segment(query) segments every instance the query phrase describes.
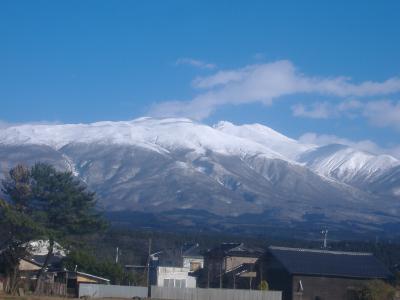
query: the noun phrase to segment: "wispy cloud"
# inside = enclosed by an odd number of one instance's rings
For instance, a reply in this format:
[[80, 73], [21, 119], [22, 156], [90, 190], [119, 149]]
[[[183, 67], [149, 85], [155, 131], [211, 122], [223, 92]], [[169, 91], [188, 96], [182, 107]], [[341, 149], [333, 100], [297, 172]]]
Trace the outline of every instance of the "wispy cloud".
[[3, 129], [15, 126], [24, 125], [53, 125], [62, 124], [61, 122], [55, 121], [44, 121], [26, 122], [11, 122], [0, 120], [0, 129]]
[[387, 154], [400, 159], [400, 145], [384, 148], [378, 145], [372, 141], [367, 139], [365, 140], [354, 141], [346, 138], [339, 137], [335, 135], [321, 134], [314, 133], [312, 132], [308, 132], [299, 137], [299, 141], [310, 144], [314, 144], [322, 146], [334, 143], [346, 145], [358, 150], [368, 152], [374, 154]]
[[220, 71], [212, 75], [197, 78], [191, 83], [199, 91], [196, 97], [186, 101], [170, 101], [154, 105], [150, 114], [158, 116], [184, 116], [196, 119], [202, 119], [207, 117], [218, 107], [229, 104], [235, 105], [259, 102], [268, 105], [283, 96], [299, 94], [312, 94], [334, 96], [339, 98], [380, 96], [400, 92], [400, 78], [394, 77], [382, 82], [367, 81], [359, 83], [353, 83], [349, 77], [326, 77], [308, 76], [298, 71], [291, 61], [283, 60], [270, 63], [250, 65], [239, 69]]
[[202, 69], [215, 69], [216, 67], [216, 65], [211, 63], [209, 63], [199, 60], [191, 58], [180, 58], [176, 60], [176, 65], [187, 65]]
[[392, 127], [400, 131], [400, 101], [397, 102], [393, 101], [383, 100], [381, 101], [368, 102], [365, 106], [363, 110], [363, 115], [368, 118], [369, 121], [374, 125], [381, 127]]
[[297, 104], [291, 107], [294, 116], [299, 117], [304, 117], [318, 119], [325, 119], [330, 117], [332, 113], [331, 105], [329, 103], [325, 102], [317, 102], [312, 104], [308, 107], [303, 104]]
[[362, 102], [355, 100], [350, 100], [337, 103], [327, 102], [328, 101], [320, 102], [316, 102], [306, 105], [301, 103], [291, 106], [293, 116], [300, 117], [312, 118], [317, 119], [326, 119], [340, 116], [345, 115], [349, 117], [355, 117], [363, 106]]
[[343, 116], [350, 117], [361, 116], [367, 118], [370, 124], [379, 127], [391, 127], [400, 130], [400, 101], [381, 100], [369, 101], [348, 100], [337, 103], [327, 102], [315, 102], [307, 105], [300, 103], [291, 107], [293, 115], [297, 117], [301, 117], [319, 119], [337, 118]]

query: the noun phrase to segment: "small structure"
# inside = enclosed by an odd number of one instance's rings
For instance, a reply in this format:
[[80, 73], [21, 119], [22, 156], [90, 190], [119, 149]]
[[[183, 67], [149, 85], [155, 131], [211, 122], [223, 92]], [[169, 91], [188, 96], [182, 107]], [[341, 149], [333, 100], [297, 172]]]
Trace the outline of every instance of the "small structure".
[[199, 244], [192, 244], [190, 245], [185, 245], [180, 249], [166, 249], [150, 255], [150, 281], [151, 285], [156, 285], [160, 287], [166, 287], [193, 288], [197, 287], [197, 278], [201, 269], [204, 267], [204, 259], [199, 250]]
[[270, 246], [261, 264], [264, 271], [259, 280], [267, 280], [270, 289], [283, 291], [283, 300], [314, 300], [318, 299], [329, 300], [353, 299], [365, 281], [373, 279], [379, 279], [386, 280], [392, 277], [390, 271], [370, 253], [349, 252], [278, 247]]
[[162, 287], [192, 288], [196, 288], [196, 277], [190, 275], [190, 268], [170, 267], [157, 267], [157, 286]]
[[78, 294], [80, 284], [95, 284], [110, 285], [110, 280], [105, 278], [86, 273], [77, 271], [61, 270], [63, 271], [58, 271], [54, 273], [54, 279], [56, 282], [65, 283], [68, 295], [73, 296], [77, 296]]
[[[69, 271], [61, 269], [61, 258], [53, 255], [50, 259], [49, 264], [44, 273], [46, 285], [55, 284], [64, 284], [68, 294], [76, 296], [80, 283], [99, 284], [110, 284], [110, 280], [105, 278], [82, 272], [76, 271]], [[20, 259], [19, 266], [20, 276], [24, 281], [27, 289], [31, 289], [33, 284], [37, 279], [38, 272], [43, 267], [44, 257], [35, 255], [33, 256]]]
[[263, 249], [258, 249], [246, 247], [243, 243], [222, 243], [221, 245], [208, 251], [205, 257], [204, 274], [206, 287], [234, 288], [241, 288], [250, 289], [255, 287], [255, 281], [257, 274], [256, 263], [263, 253]]

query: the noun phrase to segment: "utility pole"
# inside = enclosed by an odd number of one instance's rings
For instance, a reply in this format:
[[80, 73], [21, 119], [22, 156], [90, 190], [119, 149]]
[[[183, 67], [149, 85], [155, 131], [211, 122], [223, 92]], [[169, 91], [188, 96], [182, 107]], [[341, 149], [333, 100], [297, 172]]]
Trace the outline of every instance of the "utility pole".
[[210, 264], [208, 264], [207, 271], [207, 288], [210, 288]]
[[119, 258], [119, 247], [116, 247], [116, 252], [115, 263], [118, 264]]
[[326, 229], [324, 230], [322, 230], [321, 233], [323, 236], [323, 249], [326, 249], [327, 247], [327, 240], [328, 230]]
[[222, 289], [222, 264], [220, 261], [220, 289]]
[[147, 281], [148, 295], [149, 299], [151, 295], [150, 284], [150, 272], [149, 274], [150, 268], [151, 252], [152, 240], [153, 239], [149, 238], [148, 247], [148, 251], [147, 268]]

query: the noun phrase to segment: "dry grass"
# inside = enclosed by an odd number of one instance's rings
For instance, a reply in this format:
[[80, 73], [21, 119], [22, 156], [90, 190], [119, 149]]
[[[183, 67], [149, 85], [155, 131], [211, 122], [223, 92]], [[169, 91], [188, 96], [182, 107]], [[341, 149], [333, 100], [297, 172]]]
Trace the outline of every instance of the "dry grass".
[[[80, 300], [82, 299], [74, 298], [58, 297], [38, 296], [29, 296], [31, 295], [23, 296], [12, 296], [0, 293], [0, 300]], [[125, 300], [127, 299], [113, 298], [103, 298], [100, 300]]]
[[3, 300], [64, 300], [69, 299], [73, 300], [78, 298], [70, 298], [56, 297], [38, 296], [32, 296], [28, 295], [24, 296], [13, 296], [4, 294], [0, 294], [0, 299]]

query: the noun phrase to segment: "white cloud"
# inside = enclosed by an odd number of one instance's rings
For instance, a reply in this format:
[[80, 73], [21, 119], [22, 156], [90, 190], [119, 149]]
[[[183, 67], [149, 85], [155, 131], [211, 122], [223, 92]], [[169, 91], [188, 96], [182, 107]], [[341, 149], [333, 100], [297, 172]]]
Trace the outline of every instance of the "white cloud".
[[367, 152], [375, 154], [388, 154], [400, 159], [400, 145], [390, 147], [386, 148], [381, 147], [372, 141], [367, 139], [368, 140], [353, 141], [349, 139], [339, 137], [335, 135], [321, 134], [314, 133], [312, 132], [308, 132], [299, 137], [299, 141], [303, 143], [314, 144], [321, 146], [331, 144], [341, 144], [346, 145], [358, 150]]
[[368, 118], [371, 123], [377, 126], [382, 127], [392, 127], [396, 129], [400, 130], [400, 102], [389, 101], [387, 100], [383, 100], [381, 101], [368, 102], [365, 106], [363, 111], [363, 115]]
[[297, 104], [291, 107], [294, 116], [301, 117], [313, 118], [318, 119], [325, 119], [331, 117], [332, 113], [332, 109], [330, 104], [326, 102], [316, 102], [311, 105], [311, 107], [306, 107], [305, 105], [301, 104]]
[[187, 65], [195, 67], [202, 69], [212, 69], [216, 68], [216, 65], [214, 64], [203, 62], [205, 61], [198, 60], [191, 58], [180, 58], [176, 61], [176, 65]]
[[339, 117], [345, 115], [348, 117], [355, 117], [359, 112], [363, 105], [360, 101], [354, 100], [347, 100], [349, 101], [338, 102], [340, 103], [320, 102], [315, 102], [309, 105], [305, 105], [300, 103], [295, 105], [291, 107], [293, 115], [297, 117], [302, 117], [318, 119], [326, 119], [335, 117]]
[[309, 105], [305, 105], [300, 103], [291, 107], [293, 116], [320, 119], [324, 119], [344, 116], [349, 117], [362, 116], [368, 119], [371, 125], [382, 127], [391, 127], [400, 130], [400, 101], [379, 100], [364, 102], [353, 100], [336, 103], [320, 102], [316, 102]]
[[283, 96], [298, 94], [316, 94], [334, 96], [341, 98], [352, 97], [365, 97], [390, 94], [400, 92], [400, 78], [391, 78], [382, 82], [374, 82], [370, 81], [358, 83], [352, 83], [348, 77], [339, 77], [327, 78], [307, 76], [299, 72], [291, 62], [286, 60], [282, 60], [270, 63], [250, 65], [240, 69], [220, 71], [210, 76], [196, 78], [192, 83], [195, 88], [204, 90], [189, 101], [176, 101], [166, 102], [153, 106], [150, 114], [160, 116], [184, 116], [199, 119], [207, 117], [218, 107], [228, 104], [234, 105], [258, 102], [269, 105], [275, 100]]

